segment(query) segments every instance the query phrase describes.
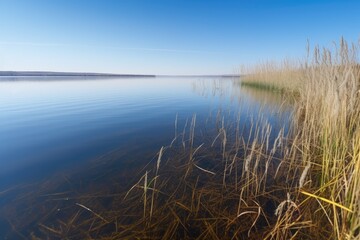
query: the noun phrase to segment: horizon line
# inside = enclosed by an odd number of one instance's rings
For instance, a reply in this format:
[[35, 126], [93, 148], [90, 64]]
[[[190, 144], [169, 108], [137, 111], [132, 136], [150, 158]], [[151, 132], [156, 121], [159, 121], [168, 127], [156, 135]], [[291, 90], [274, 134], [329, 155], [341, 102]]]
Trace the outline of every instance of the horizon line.
[[0, 71], [0, 77], [52, 77], [50, 76], [59, 77], [92, 77], [90, 76], [97, 77], [128, 77], [132, 76], [137, 77], [135, 76], [158, 77], [213, 77], [217, 76], [220, 77], [239, 77], [243, 74], [148, 74], [126, 73], [108, 73], [86, 72], [70, 72], [64, 71], [66, 72], [60, 71]]

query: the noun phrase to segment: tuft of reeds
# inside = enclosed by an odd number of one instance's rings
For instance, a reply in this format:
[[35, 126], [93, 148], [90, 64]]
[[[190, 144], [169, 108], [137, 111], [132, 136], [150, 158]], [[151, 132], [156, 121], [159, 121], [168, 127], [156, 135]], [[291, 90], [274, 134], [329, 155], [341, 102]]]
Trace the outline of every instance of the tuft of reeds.
[[242, 81], [243, 86], [267, 86], [268, 90], [274, 86], [290, 93], [296, 93], [294, 105], [295, 112], [293, 120], [293, 132], [295, 136], [292, 144], [298, 151], [299, 160], [291, 164], [302, 172], [298, 185], [298, 194], [302, 201], [300, 205], [306, 206], [306, 218], [312, 221], [313, 229], [308, 231], [326, 230], [326, 237], [336, 239], [353, 239], [360, 238], [359, 231], [360, 201], [359, 197], [360, 187], [359, 158], [358, 154], [360, 125], [360, 81], [359, 44], [349, 44], [342, 38], [339, 43], [332, 49], [315, 47], [312, 53], [308, 50], [307, 58], [295, 64], [287, 62], [276, 66], [269, 64], [261, 65], [249, 75], [244, 77]]

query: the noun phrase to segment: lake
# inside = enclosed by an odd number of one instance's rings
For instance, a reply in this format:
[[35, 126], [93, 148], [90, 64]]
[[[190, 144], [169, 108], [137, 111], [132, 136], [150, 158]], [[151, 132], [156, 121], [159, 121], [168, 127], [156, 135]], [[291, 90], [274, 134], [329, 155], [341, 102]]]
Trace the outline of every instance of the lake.
[[[229, 129], [237, 129], [230, 124], [238, 123], [246, 131], [257, 121], [265, 121], [270, 124], [276, 137], [280, 128], [287, 130], [288, 119], [292, 109], [284, 104], [281, 96], [263, 91], [241, 87], [237, 79], [226, 77], [207, 77], [103, 78], [44, 78], [29, 77], [17, 79], [6, 78], [0, 79], [0, 233], [0, 237], [7, 239], [15, 239], [26, 238], [38, 231], [42, 219], [46, 218], [40, 208], [56, 209], [61, 212], [60, 207], [49, 200], [49, 196], [65, 201], [74, 196], [97, 195], [106, 188], [106, 193], [111, 194], [128, 189], [138, 180], [138, 175], [149, 163], [154, 162], [161, 147], [169, 145], [173, 140], [177, 145], [186, 144], [183, 136], [181, 141], [177, 136], [188, 131], [194, 121], [194, 145], [199, 146], [208, 138], [214, 139], [221, 124], [226, 124]], [[110, 200], [104, 201], [102, 207], [111, 206]]]

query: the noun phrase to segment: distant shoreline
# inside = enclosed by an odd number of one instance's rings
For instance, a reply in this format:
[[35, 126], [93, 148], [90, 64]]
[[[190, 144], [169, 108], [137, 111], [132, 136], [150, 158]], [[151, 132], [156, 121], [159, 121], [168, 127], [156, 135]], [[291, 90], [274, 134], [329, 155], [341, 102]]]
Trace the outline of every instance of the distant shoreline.
[[0, 77], [155, 77], [155, 75], [129, 74], [120, 74], [100, 73], [95, 73], [73, 72], [56, 72], [36, 71], [0, 71]]
[[0, 71], [0, 77], [8, 77], [12, 78], [13, 77], [147, 77], [151, 78], [156, 77], [240, 77], [240, 75], [233, 75], [229, 74], [219, 75], [161, 75], [139, 74], [122, 74], [100, 73], [96, 73], [74, 72], [57, 72], [37, 71]]

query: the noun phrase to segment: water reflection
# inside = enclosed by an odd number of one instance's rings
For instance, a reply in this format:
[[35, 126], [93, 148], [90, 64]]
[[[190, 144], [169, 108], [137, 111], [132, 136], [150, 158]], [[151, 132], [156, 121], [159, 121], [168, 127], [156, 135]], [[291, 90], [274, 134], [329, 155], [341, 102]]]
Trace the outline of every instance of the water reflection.
[[[245, 139], [253, 122], [262, 121], [269, 122], [274, 130], [272, 137], [276, 137], [280, 128], [287, 127], [290, 108], [285, 108], [281, 96], [273, 96], [269, 93], [241, 88], [236, 79], [220, 78], [158, 78], [152, 79], [133, 78], [121, 79], [58, 81], [0, 82], [0, 143], [1, 184], [0, 193], [0, 231], [11, 239], [27, 236], [34, 230], [39, 231], [39, 224], [43, 218], [50, 222], [65, 214], [70, 214], [66, 209], [72, 209], [71, 214], [79, 210], [76, 204], [83, 198], [102, 208], [111, 205], [115, 198], [134, 184], [138, 179], [142, 169], [148, 164], [156, 160], [156, 154], [162, 146], [169, 144], [181, 131], [186, 137], [178, 137], [177, 142], [181, 148], [183, 139], [188, 139], [191, 119], [196, 113], [196, 136], [194, 145], [199, 146], [207, 139], [211, 142], [223, 125], [234, 132], [241, 126]], [[229, 141], [236, 140], [234, 135], [229, 131]]]
[[275, 108], [283, 107], [285, 111], [291, 108], [291, 103], [289, 99], [285, 97], [282, 93], [271, 91], [264, 89], [260, 89], [249, 87], [243, 86], [239, 86], [240, 89], [241, 87], [241, 92], [244, 97], [244, 98], [251, 99], [254, 101], [265, 104], [270, 107]]

